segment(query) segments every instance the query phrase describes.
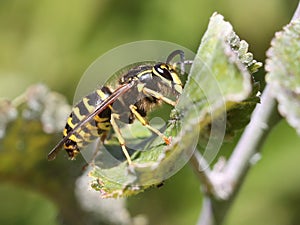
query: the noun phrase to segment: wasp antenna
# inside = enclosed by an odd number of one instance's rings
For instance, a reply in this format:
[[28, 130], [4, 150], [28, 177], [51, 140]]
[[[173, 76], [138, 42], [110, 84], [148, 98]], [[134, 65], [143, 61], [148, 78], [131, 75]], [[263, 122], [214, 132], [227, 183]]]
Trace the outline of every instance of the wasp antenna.
[[180, 57], [180, 62], [183, 63], [184, 61], [184, 52], [181, 50], [176, 50], [172, 52], [172, 54], [171, 52], [167, 58], [166, 63], [169, 64], [170, 64], [171, 60], [173, 60], [178, 54]]
[[178, 67], [179, 64], [180, 66], [180, 71], [181, 75], [184, 75], [185, 71], [185, 67], [183, 66], [187, 65], [191, 65], [193, 64], [193, 60], [186, 60], [182, 62], [177, 62], [173, 64], [174, 67]]
[[167, 64], [170, 64], [171, 60], [173, 60], [178, 54], [180, 57], [180, 61], [175, 63], [175, 65], [180, 65], [181, 74], [184, 74], [185, 72], [185, 67], [183, 66], [188, 65], [190, 65], [194, 62], [190, 60], [185, 60], [185, 56], [183, 51], [181, 50], [176, 50], [171, 53], [170, 54], [168, 57], [166, 61]]
[[194, 61], [192, 60], [185, 60], [184, 63], [184, 65], [192, 65]]

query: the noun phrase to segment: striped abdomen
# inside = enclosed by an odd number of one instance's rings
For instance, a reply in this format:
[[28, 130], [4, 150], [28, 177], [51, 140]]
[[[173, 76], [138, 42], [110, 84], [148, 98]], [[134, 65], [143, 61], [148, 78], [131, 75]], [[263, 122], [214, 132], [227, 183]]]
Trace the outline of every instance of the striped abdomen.
[[[86, 145], [100, 136], [104, 135], [111, 127], [110, 121], [111, 115], [111, 110], [108, 106], [107, 108], [97, 115], [90, 121], [83, 126], [79, 128], [76, 132], [69, 137], [64, 144], [64, 148], [67, 152], [70, 158], [70, 159], [74, 159], [79, 152], [82, 147], [86, 146]], [[95, 110], [96, 107], [112, 93], [107, 87], [103, 87], [95, 91], [83, 98], [73, 109], [67, 121], [63, 134], [64, 137], [71, 131], [75, 128], [74, 127], [88, 115]]]

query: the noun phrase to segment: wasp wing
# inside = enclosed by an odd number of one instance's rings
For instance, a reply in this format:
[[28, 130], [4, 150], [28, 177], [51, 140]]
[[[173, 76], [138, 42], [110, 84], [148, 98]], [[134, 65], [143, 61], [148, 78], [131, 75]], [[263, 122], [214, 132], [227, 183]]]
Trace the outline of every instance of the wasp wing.
[[108, 106], [112, 104], [122, 95], [126, 92], [132, 87], [133, 83], [128, 83], [119, 87], [107, 98], [91, 113], [89, 114], [74, 127], [57, 145], [49, 152], [48, 156], [48, 160], [53, 160], [57, 157], [56, 156], [61, 149], [66, 140], [73, 134], [81, 127], [83, 126], [96, 116], [96, 115], [100, 113]]

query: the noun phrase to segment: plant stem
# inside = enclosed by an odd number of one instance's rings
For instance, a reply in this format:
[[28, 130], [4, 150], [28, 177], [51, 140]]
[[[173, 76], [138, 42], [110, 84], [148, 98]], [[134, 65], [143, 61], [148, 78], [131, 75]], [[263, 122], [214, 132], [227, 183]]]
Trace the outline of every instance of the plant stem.
[[224, 201], [217, 201], [215, 198], [219, 196], [208, 195], [204, 197], [202, 213], [198, 222], [198, 225], [208, 225], [221, 224], [223, 221], [230, 207], [249, 168], [251, 158], [257, 153], [259, 152], [269, 132], [280, 119], [280, 117], [277, 111], [277, 104], [272, 95], [270, 86], [267, 85], [261, 99], [261, 104], [256, 107], [253, 113], [251, 121], [245, 130], [232, 154], [227, 163], [223, 171], [218, 175], [222, 177], [222, 183], [218, 182], [214, 177], [210, 176], [210, 180], [214, 190], [218, 190], [223, 187], [228, 190], [227, 197]]
[[224, 170], [224, 175], [226, 176], [226, 180], [231, 183], [230, 184], [234, 191], [236, 185], [238, 185], [249, 168], [250, 164], [250, 160], [259, 152], [269, 132], [280, 119], [280, 117], [277, 111], [277, 105], [276, 101], [272, 96], [272, 91], [271, 86], [267, 85], [262, 96], [261, 100], [261, 104], [257, 105], [253, 113], [250, 124], [246, 128], [238, 143], [229, 159], [227, 164]]
[[213, 188], [213, 184], [211, 178], [211, 171], [209, 166], [206, 161], [203, 157], [200, 152], [196, 150], [192, 156], [190, 160], [190, 164], [191, 164], [202, 185], [202, 188], [205, 193], [211, 193]]
[[207, 197], [209, 196], [204, 196], [202, 207], [202, 209], [200, 217], [198, 222], [196, 223], [199, 225], [214, 225], [215, 223], [213, 219], [213, 212], [211, 198]]

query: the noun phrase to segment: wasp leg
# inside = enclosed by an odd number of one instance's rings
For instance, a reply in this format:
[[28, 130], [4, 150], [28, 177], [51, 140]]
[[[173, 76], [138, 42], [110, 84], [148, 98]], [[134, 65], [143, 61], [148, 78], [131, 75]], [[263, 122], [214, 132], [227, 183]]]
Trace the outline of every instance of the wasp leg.
[[142, 125], [146, 127], [151, 131], [156, 134], [164, 140], [167, 145], [171, 144], [170, 143], [170, 139], [163, 134], [157, 129], [149, 125], [148, 121], [144, 119], [136, 109], [137, 109], [136, 106], [132, 105], [129, 106], [131, 107], [129, 107], [131, 111], [134, 115], [140, 122]]
[[110, 120], [112, 127], [115, 132], [117, 138], [119, 142], [123, 152], [127, 160], [129, 165], [132, 165], [132, 162], [129, 154], [127, 150], [125, 145], [125, 141], [116, 122], [116, 120], [119, 120], [119, 115], [115, 113], [111, 114], [111, 120]]
[[167, 103], [168, 104], [172, 105], [173, 106], [177, 105], [176, 104], [176, 102], [164, 96], [160, 93], [148, 88], [144, 87], [143, 90], [144, 93], [147, 94], [148, 94]]

